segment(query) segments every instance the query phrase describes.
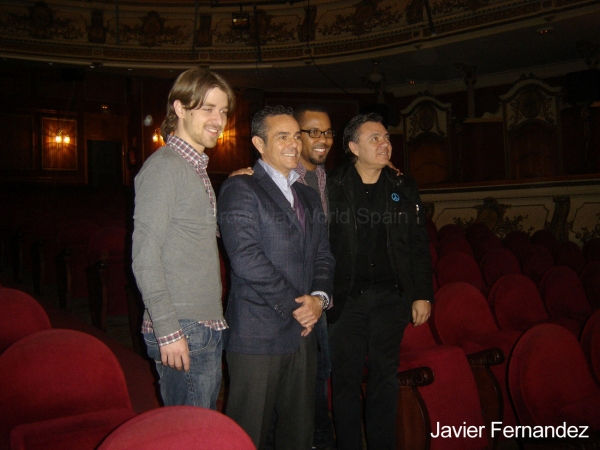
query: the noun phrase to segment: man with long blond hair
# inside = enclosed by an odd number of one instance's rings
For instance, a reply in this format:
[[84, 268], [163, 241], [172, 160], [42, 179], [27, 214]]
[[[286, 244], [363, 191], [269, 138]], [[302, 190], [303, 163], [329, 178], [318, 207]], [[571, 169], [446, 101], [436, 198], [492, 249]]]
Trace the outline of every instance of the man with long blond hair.
[[204, 149], [214, 147], [235, 105], [235, 96], [229, 84], [219, 74], [191, 68], [176, 79], [168, 97], [167, 116], [161, 127], [166, 144], [147, 159], [135, 180], [135, 207], [132, 257], [134, 274], [146, 308], [142, 328], [149, 356], [156, 362], [162, 399], [165, 405], [192, 405], [215, 409], [221, 381], [222, 331], [227, 328], [222, 309], [220, 267], [218, 249], [215, 195], [206, 171], [208, 159]]

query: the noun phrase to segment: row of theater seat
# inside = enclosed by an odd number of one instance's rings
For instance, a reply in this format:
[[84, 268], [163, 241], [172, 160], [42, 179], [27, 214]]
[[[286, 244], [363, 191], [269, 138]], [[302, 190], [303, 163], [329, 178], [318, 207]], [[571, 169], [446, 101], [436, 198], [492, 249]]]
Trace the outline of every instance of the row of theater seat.
[[[30, 279], [37, 294], [57, 295], [61, 307], [70, 311], [74, 299], [88, 299], [92, 325], [104, 331], [107, 327], [107, 317], [128, 315], [132, 344], [135, 352], [142, 353], [139, 335], [142, 307], [131, 271], [131, 194], [128, 190], [104, 191], [74, 191], [58, 194], [35, 191], [36, 194], [7, 197], [2, 209], [3, 215], [0, 221], [0, 269], [10, 269], [16, 283]], [[56, 293], [48, 291], [56, 288]]]
[[2, 386], [0, 390], [0, 449], [23, 450], [58, 450], [71, 449], [86, 450], [99, 449], [106, 450], [187, 448], [225, 448], [239, 450], [250, 450], [254, 447], [249, 437], [238, 425], [220, 412], [191, 407], [166, 407], [150, 410], [138, 415], [133, 411], [122, 369], [116, 357], [106, 345], [91, 335], [74, 330], [52, 329], [47, 314], [36, 300], [25, 293], [14, 289], [0, 288], [0, 372], [2, 376]]
[[[588, 425], [594, 438], [583, 444], [599, 445], [600, 417], [600, 310], [588, 315], [583, 320], [585, 327], [575, 320], [571, 322], [565, 318], [550, 318], [534, 280], [522, 274], [518, 258], [513, 254], [513, 273], [499, 274], [489, 286], [485, 282], [475, 259], [495, 261], [498, 239], [477, 237], [476, 227], [481, 235], [492, 234], [478, 226], [467, 228], [467, 233], [458, 227], [441, 228], [439, 237], [434, 225], [429, 223], [432, 257], [435, 263], [440, 242], [450, 242], [450, 234], [488, 245], [486, 252], [481, 247], [447, 244], [452, 250], [442, 247], [442, 257], [436, 262], [436, 291], [432, 317], [426, 325], [407, 329], [401, 346], [399, 374], [401, 389], [398, 422], [398, 441], [405, 446], [397, 448], [481, 449], [506, 436], [489, 434], [492, 421], [501, 422], [504, 427], [547, 425], [556, 427], [565, 421], [575, 425]], [[437, 423], [458, 429], [462, 425], [485, 425], [488, 434], [473, 437], [463, 436], [452, 439], [430, 438], [429, 430], [435, 432]], [[458, 259], [447, 265], [457, 279], [447, 275], [438, 264], [458, 254]], [[550, 283], [561, 277], [548, 275], [547, 290], [554, 294], [565, 295]], [[469, 271], [473, 264], [479, 276], [461, 280], [460, 276]], [[558, 266], [562, 270], [578, 276], [571, 268]], [[562, 443], [552, 442], [553, 448], [561, 448]], [[574, 443], [566, 442], [563, 449]]]

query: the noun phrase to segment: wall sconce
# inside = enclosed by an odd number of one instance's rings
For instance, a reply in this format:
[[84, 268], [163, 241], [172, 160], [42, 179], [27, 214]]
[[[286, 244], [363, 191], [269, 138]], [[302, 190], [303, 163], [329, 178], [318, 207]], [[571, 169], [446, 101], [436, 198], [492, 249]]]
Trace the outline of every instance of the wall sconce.
[[232, 30], [248, 30], [250, 26], [249, 14], [246, 12], [239, 11], [241, 12], [232, 12]]
[[163, 141], [160, 130], [159, 128], [156, 128], [152, 137], [152, 141], [155, 143], [163, 143]]
[[70, 137], [67, 133], [66, 135], [63, 130], [59, 130], [55, 137], [55, 142], [58, 143], [70, 144]]

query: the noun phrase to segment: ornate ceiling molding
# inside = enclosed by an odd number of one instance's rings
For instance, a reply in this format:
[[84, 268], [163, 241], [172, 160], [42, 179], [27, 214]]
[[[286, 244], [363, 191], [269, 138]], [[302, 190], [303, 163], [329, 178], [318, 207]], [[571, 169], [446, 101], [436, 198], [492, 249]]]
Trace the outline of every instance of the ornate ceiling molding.
[[374, 52], [401, 52], [425, 42], [447, 37], [467, 40], [467, 33], [478, 32], [498, 26], [558, 14], [562, 11], [597, 4], [598, 0], [431, 0], [431, 9], [436, 33], [434, 37], [424, 13], [424, 0], [378, 0], [301, 2], [290, 4], [259, 5], [255, 13], [249, 10], [250, 26], [248, 30], [232, 30], [231, 13], [240, 11], [238, 6], [212, 8], [204, 3], [151, 4], [132, 2], [88, 2], [60, 0], [40, 1], [4, 0], [0, 10], [0, 52], [3, 56], [47, 60], [57, 59], [85, 63], [90, 61], [108, 64], [143, 64], [157, 67], [222, 64], [246, 64], [259, 62], [287, 66], [303, 64], [315, 59], [322, 61], [346, 59], [362, 59]]

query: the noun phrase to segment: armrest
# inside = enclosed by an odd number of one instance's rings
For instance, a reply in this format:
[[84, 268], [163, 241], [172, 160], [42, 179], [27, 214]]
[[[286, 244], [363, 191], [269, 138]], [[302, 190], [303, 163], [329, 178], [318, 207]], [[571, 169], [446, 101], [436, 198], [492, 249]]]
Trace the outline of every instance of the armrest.
[[431, 442], [431, 427], [429, 414], [426, 406], [418, 390], [418, 386], [426, 386], [430, 384], [434, 381], [434, 374], [431, 368], [427, 367], [419, 367], [412, 369], [400, 372], [397, 375], [399, 386], [396, 425], [396, 448], [408, 448], [412, 450], [425, 450], [430, 448]]
[[491, 348], [475, 353], [467, 355], [468, 360], [475, 379], [480, 399], [484, 421], [488, 435], [489, 440], [491, 444], [491, 448], [496, 448], [498, 436], [492, 439], [491, 432], [491, 422], [501, 422], [504, 408], [502, 392], [498, 381], [490, 369], [490, 366], [501, 364], [505, 361], [505, 356], [501, 349], [497, 348]]

